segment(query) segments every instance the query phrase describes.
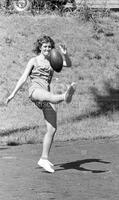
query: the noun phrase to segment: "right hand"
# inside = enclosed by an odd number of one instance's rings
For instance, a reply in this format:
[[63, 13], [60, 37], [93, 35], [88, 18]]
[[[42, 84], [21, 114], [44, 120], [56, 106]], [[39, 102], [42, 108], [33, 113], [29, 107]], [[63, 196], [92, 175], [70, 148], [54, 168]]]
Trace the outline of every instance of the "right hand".
[[60, 44], [59, 46], [61, 51], [63, 55], [66, 55], [67, 53], [67, 49], [65, 45]]
[[14, 98], [14, 94], [12, 94], [7, 98], [6, 103], [7, 104]]

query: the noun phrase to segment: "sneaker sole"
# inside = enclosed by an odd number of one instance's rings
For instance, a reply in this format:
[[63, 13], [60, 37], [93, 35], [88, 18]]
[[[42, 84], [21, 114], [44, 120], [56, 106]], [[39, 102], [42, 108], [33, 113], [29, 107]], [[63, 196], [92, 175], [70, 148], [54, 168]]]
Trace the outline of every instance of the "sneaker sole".
[[54, 173], [55, 172], [52, 168], [52, 170], [48, 169], [43, 165], [38, 162], [38, 166], [42, 168], [46, 171], [50, 173]]

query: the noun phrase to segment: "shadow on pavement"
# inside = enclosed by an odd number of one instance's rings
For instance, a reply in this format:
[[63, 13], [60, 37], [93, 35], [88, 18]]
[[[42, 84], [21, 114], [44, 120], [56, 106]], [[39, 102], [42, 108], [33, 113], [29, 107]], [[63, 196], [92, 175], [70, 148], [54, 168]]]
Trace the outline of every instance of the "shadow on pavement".
[[8, 149], [9, 148], [3, 148], [5, 147], [1, 148], [0, 146], [0, 151]]
[[85, 159], [83, 160], [79, 160], [67, 163], [62, 164], [58, 164], [55, 166], [59, 166], [63, 169], [57, 169], [56, 171], [66, 170], [70, 169], [74, 169], [82, 171], [89, 171], [93, 173], [102, 173], [110, 171], [108, 170], [99, 170], [95, 169], [97, 170], [92, 169], [88, 169], [80, 166], [83, 164], [97, 162], [105, 164], [110, 164], [110, 162], [104, 161], [100, 159]]

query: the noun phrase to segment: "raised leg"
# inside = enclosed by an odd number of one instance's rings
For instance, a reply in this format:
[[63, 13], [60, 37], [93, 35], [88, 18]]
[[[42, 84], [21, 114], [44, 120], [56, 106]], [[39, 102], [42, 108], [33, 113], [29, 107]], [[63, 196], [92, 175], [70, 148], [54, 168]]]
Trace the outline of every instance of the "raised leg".
[[49, 102], [53, 104], [57, 104], [63, 101], [67, 101], [65, 102], [70, 103], [72, 99], [72, 97], [74, 93], [76, 88], [76, 84], [74, 83], [72, 83], [69, 87], [65, 93], [61, 94], [54, 94], [51, 92], [47, 91], [43, 89], [39, 89], [37, 88], [33, 91], [32, 95], [32, 99], [35, 101], [45, 101]]
[[60, 94], [54, 94], [50, 92], [43, 89], [37, 89], [37, 88], [33, 91], [32, 95], [32, 99], [36, 101], [45, 101], [55, 104], [59, 103], [63, 101], [64, 101], [65, 97], [65, 95], [64, 94], [58, 95]]

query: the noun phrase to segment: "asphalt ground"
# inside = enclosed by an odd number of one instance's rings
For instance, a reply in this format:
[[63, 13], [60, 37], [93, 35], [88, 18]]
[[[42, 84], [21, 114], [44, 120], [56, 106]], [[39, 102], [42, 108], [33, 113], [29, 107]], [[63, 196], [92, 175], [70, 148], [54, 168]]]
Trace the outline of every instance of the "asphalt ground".
[[37, 162], [40, 156], [42, 148], [42, 144], [31, 144], [15, 146], [0, 146], [0, 200], [49, 200], [53, 199], [60, 200], [64, 199], [67, 200], [118, 200], [119, 198], [119, 139], [112, 139], [114, 140], [107, 139], [103, 140], [81, 141], [59, 142], [55, 142], [53, 145], [50, 156], [50, 161], [54, 163], [55, 173], [51, 174], [45, 171], [37, 166]]

